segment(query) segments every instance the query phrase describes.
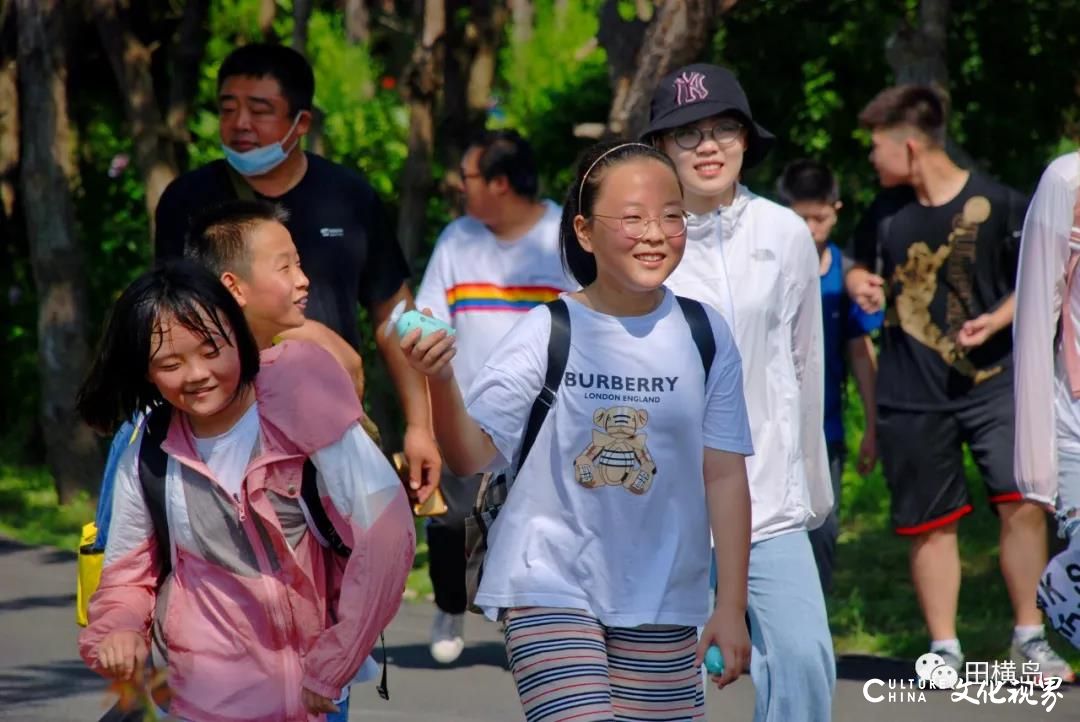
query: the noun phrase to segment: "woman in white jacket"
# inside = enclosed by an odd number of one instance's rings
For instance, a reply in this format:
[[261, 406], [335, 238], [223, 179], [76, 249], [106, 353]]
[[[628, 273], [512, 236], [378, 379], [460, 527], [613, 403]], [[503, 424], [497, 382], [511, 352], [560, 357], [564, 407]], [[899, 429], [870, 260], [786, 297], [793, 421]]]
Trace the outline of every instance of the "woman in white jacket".
[[1025, 498], [1056, 506], [1060, 535], [1069, 540], [1069, 548], [1051, 560], [1039, 588], [1040, 605], [1059, 632], [1080, 648], [1080, 627], [1070, 618], [1080, 607], [1080, 590], [1066, 573], [1069, 565], [1080, 564], [1080, 344], [1080, 285], [1077, 274], [1080, 263], [1080, 153], [1072, 152], [1053, 161], [1045, 170], [1025, 218], [1016, 291], [1016, 315], [1014, 323], [1014, 371], [1016, 407], [1014, 472]]
[[773, 136], [753, 121], [746, 95], [730, 71], [714, 65], [698, 64], [680, 68], [662, 79], [652, 101], [650, 125], [644, 137], [669, 155], [676, 165], [690, 214], [685, 255], [668, 282], [676, 293], [703, 301], [719, 309], [733, 330], [742, 357], [745, 393], [754, 443], [760, 454], [747, 460], [752, 504], [752, 542], [750, 560], [748, 613], [752, 643], [751, 675], [756, 689], [755, 722], [830, 721], [835, 665], [824, 600], [807, 532], [823, 523], [834, 505], [823, 428], [823, 335], [816, 250], [806, 225], [793, 211], [755, 195], [737, 182], [742, 170], [760, 161], [772, 144]]

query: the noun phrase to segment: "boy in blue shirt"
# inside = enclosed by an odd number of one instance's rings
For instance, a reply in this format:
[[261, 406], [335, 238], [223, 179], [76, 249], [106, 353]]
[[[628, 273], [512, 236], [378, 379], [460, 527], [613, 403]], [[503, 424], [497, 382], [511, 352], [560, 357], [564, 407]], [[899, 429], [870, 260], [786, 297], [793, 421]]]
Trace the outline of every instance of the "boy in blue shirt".
[[837, 183], [827, 167], [814, 160], [796, 160], [786, 167], [778, 183], [779, 198], [806, 221], [818, 251], [825, 351], [825, 403], [824, 424], [835, 502], [833, 511], [822, 526], [809, 533], [823, 589], [830, 590], [839, 528], [838, 519], [842, 472], [846, 456], [845, 436], [843, 425], [843, 397], [849, 363], [861, 398], [866, 423], [858, 454], [856, 468], [862, 474], [869, 473], [876, 461], [876, 410], [875, 395], [876, 353], [869, 334], [881, 326], [883, 313], [868, 314], [851, 301], [844, 288], [843, 275], [849, 263], [838, 246], [828, 240], [841, 208]]

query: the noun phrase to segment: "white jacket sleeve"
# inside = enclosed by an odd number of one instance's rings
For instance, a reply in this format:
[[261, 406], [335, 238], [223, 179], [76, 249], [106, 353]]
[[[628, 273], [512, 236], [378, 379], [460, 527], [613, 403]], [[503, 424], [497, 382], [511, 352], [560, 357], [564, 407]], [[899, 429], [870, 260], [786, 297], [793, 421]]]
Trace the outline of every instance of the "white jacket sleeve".
[[1065, 272], [1070, 253], [1069, 238], [1076, 193], [1062, 173], [1062, 164], [1058, 160], [1045, 171], [1030, 205], [1024, 222], [1020, 253], [1014, 326], [1014, 373], [1016, 406], [1014, 472], [1019, 487], [1026, 498], [1052, 504], [1057, 494], [1057, 440], [1055, 410], [1054, 344], [1065, 284]]
[[788, 285], [784, 297], [783, 321], [791, 327], [791, 347], [796, 374], [799, 416], [797, 421], [799, 432], [798, 446], [800, 450], [807, 487], [809, 507], [812, 516], [807, 523], [808, 528], [815, 529], [823, 523], [833, 508], [834, 502], [824, 432], [824, 346], [818, 258], [809, 231], [803, 226], [790, 240], [791, 250], [786, 256]]

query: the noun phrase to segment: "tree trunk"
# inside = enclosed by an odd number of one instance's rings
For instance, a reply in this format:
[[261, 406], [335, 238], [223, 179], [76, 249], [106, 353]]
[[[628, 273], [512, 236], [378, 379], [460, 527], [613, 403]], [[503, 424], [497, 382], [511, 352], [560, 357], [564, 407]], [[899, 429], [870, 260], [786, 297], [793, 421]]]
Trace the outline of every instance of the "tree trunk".
[[151, 71], [152, 49], [141, 42], [133, 32], [126, 16], [121, 13], [118, 0], [94, 0], [94, 14], [99, 36], [122, 95], [133, 141], [134, 161], [144, 183], [146, 206], [149, 218], [153, 219], [157, 204], [165, 188], [178, 176], [178, 167], [172, 141], [157, 104]]
[[[468, 144], [485, 126], [496, 72], [498, 49], [508, 17], [505, 8], [480, 0], [471, 0], [467, 22], [453, 24], [446, 32], [446, 51], [443, 57], [443, 73], [442, 106], [438, 116], [439, 156], [448, 170], [447, 180], [456, 179], [456, 169]], [[461, 8], [458, 3], [448, 2], [447, 15], [454, 18]]]
[[483, 127], [491, 99], [491, 92], [496, 73], [496, 64], [499, 47], [507, 19], [505, 9], [499, 5], [482, 0], [474, 1], [468, 35], [473, 49], [468, 78], [468, 105], [471, 123]]
[[521, 44], [527, 42], [532, 35], [534, 15], [535, 11], [533, 5], [532, 0], [510, 0], [510, 9], [512, 18], [513, 28], [512, 39], [515, 44]]
[[275, 0], [260, 0], [259, 11], [257, 22], [262, 36], [266, 41], [272, 39], [273, 31], [273, 25], [276, 15], [277, 9]]
[[174, 144], [184, 147], [191, 137], [187, 125], [194, 100], [197, 94], [200, 69], [209, 35], [206, 24], [209, 12], [209, 0], [187, 0], [175, 43], [172, 48], [171, 67], [171, 82], [166, 119], [166, 124]]
[[[886, 60], [893, 72], [897, 84], [911, 83], [931, 86], [938, 90], [946, 100], [947, 106], [951, 105], [949, 76], [947, 61], [947, 34], [949, 10], [949, 0], [920, 0], [918, 26], [914, 27], [905, 19], [887, 40], [885, 46]], [[971, 155], [949, 135], [945, 144], [947, 153], [959, 165], [965, 168], [973, 168], [977, 165]]]
[[657, 3], [650, 22], [646, 23], [639, 18], [628, 23], [619, 18], [616, 1], [608, 0], [601, 11], [600, 43], [608, 50], [614, 97], [607, 124], [607, 135], [614, 137], [637, 137], [647, 125], [650, 99], [660, 78], [673, 69], [697, 59], [708, 44], [721, 14], [734, 6], [735, 0], [663, 0]]
[[420, 41], [415, 49], [403, 82], [410, 116], [407, 157], [402, 171], [398, 225], [398, 237], [408, 262], [414, 267], [425, 234], [427, 201], [432, 188], [431, 163], [434, 141], [434, 102], [440, 87], [440, 67], [445, 46], [446, 18], [445, 0], [423, 0], [423, 16]]
[[81, 250], [75, 234], [74, 209], [69, 184], [76, 174], [73, 156], [73, 137], [68, 118], [62, 0], [16, 0], [18, 43], [18, 72], [22, 130], [21, 199], [25, 215], [31, 262], [38, 300], [38, 341], [42, 399], [41, 418], [47, 457], [61, 504], [70, 501], [78, 489], [93, 490], [103, 461], [93, 432], [79, 420], [74, 408], [75, 393], [87, 366], [85, 270]]
[[621, 126], [617, 129], [613, 124], [614, 117], [625, 115], [624, 109], [627, 105], [627, 97], [630, 92], [639, 53], [643, 50], [644, 40], [649, 24], [637, 17], [628, 21], [623, 19], [619, 13], [619, 0], [605, 0], [600, 10], [597, 40], [604, 49], [608, 59], [609, 79], [612, 89], [612, 103], [607, 126], [600, 132], [616, 136], [622, 135], [625, 131]]
[[292, 39], [292, 47], [307, 58], [307, 52], [308, 28], [310, 18], [312, 11], [312, 0], [294, 0], [293, 7], [293, 17], [294, 21]]
[[370, 14], [366, 0], [344, 0], [344, 13], [347, 36], [350, 41], [356, 43], [366, 43], [370, 38]]
[[[437, 149], [440, 158], [447, 170], [446, 182], [450, 185], [459, 180], [457, 170], [475, 122], [470, 109], [470, 89], [471, 67], [474, 50], [467, 38], [469, 34], [464, 23], [454, 22], [446, 29], [445, 49], [441, 58], [442, 72], [441, 107], [437, 115], [437, 125], [436, 132], [440, 142]], [[446, 15], [451, 18], [459, 17], [465, 6], [463, 0], [446, 0]], [[448, 191], [449, 187], [440, 190]]]
[[898, 84], [913, 83], [936, 86], [945, 93], [949, 87], [949, 80], [946, 56], [946, 42], [949, 0], [921, 0], [919, 7], [919, 20], [917, 28], [904, 20], [886, 43], [886, 60], [893, 71]]
[[6, 218], [11, 218], [14, 208], [16, 174], [18, 167], [20, 151], [19, 106], [18, 102], [16, 52], [14, 45], [8, 46], [7, 35], [9, 29], [14, 28], [10, 3], [5, 3], [0, 13], [0, 213]]
[[[295, 0], [293, 10], [294, 21], [292, 39], [292, 47], [307, 58], [308, 27], [313, 7], [312, 0]], [[325, 155], [325, 148], [323, 131], [324, 121], [323, 113], [317, 108], [312, 107], [312, 122], [306, 137], [307, 147], [311, 152], [320, 155]]]

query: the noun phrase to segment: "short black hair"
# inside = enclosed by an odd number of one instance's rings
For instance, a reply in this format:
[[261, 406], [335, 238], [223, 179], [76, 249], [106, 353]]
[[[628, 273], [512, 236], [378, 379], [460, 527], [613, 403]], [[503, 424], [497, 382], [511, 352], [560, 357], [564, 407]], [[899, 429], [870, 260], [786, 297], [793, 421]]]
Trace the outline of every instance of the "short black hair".
[[818, 161], [810, 159], [797, 159], [786, 166], [777, 182], [777, 191], [782, 204], [789, 206], [799, 202], [819, 202], [834, 205], [839, 199], [839, 189], [835, 177], [826, 165]]
[[940, 90], [929, 85], [903, 84], [888, 88], [882, 91], [869, 102], [859, 115], [859, 121], [862, 126], [871, 130], [884, 129], [892, 129], [904, 126], [908, 126], [918, 131], [937, 145], [944, 146], [945, 140], [948, 106], [946, 98]]
[[224, 202], [210, 207], [193, 218], [185, 241], [184, 256], [206, 268], [218, 277], [227, 272], [245, 276], [249, 273], [252, 254], [250, 246], [252, 232], [264, 223], [271, 222], [285, 223], [288, 218], [287, 212], [280, 206], [264, 200], [245, 200], [241, 199]]
[[301, 110], [312, 110], [315, 82], [311, 66], [302, 54], [287, 46], [265, 43], [255, 43], [238, 48], [230, 53], [223, 62], [218, 73], [217, 86], [219, 94], [225, 81], [230, 77], [241, 76], [260, 78], [269, 76], [277, 80], [288, 103], [290, 116], [294, 116]]
[[597, 279], [596, 257], [582, 247], [574, 227], [574, 219], [579, 215], [590, 219], [601, 186], [610, 169], [627, 161], [645, 158], [656, 160], [671, 170], [682, 193], [682, 185], [673, 161], [663, 152], [650, 145], [638, 142], [610, 141], [596, 144], [585, 150], [580, 159], [575, 180], [568, 191], [561, 218], [559, 238], [564, 267], [583, 288]]
[[478, 170], [485, 180], [489, 181], [499, 177], [506, 177], [511, 188], [517, 195], [530, 199], [535, 199], [539, 191], [539, 175], [534, 153], [529, 143], [515, 129], [484, 131], [470, 143], [469, 148], [477, 148], [481, 151], [478, 160]]
[[104, 433], [110, 433], [136, 413], [166, 403], [148, 376], [151, 358], [161, 346], [162, 320], [172, 320], [216, 346], [219, 338], [231, 339], [239, 353], [241, 369], [237, 395], [253, 384], [259, 368], [259, 350], [239, 305], [223, 284], [206, 269], [190, 261], [179, 260], [169, 262], [141, 275], [124, 290], [114, 305], [87, 376], [77, 393], [76, 410], [89, 426]]

